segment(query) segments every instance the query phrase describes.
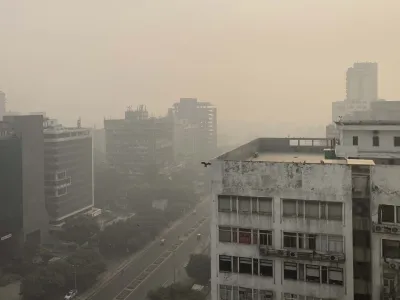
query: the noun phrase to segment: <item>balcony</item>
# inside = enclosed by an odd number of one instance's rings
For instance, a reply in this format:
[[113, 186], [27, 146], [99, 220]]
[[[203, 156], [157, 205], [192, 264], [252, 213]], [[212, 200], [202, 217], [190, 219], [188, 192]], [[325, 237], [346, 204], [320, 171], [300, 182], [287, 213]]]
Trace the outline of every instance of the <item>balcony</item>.
[[380, 233], [387, 234], [400, 235], [400, 226], [392, 224], [380, 224], [373, 222], [373, 224], [372, 228], [374, 233]]
[[288, 259], [300, 260], [313, 261], [332, 262], [341, 263], [345, 262], [345, 253], [319, 253], [312, 250], [302, 249], [295, 250], [283, 249], [273, 249], [268, 246], [260, 245], [259, 250], [261, 256], [269, 257], [290, 258]]

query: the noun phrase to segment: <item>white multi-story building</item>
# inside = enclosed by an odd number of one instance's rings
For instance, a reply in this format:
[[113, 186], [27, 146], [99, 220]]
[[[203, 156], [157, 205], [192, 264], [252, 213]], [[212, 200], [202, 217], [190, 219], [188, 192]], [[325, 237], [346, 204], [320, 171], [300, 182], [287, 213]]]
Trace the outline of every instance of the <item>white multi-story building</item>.
[[398, 299], [393, 297], [398, 291], [400, 255], [400, 239], [399, 230], [400, 201], [395, 199], [400, 192], [400, 179], [393, 174], [400, 171], [400, 166], [375, 165], [374, 161], [358, 155], [349, 156], [344, 152], [349, 136], [355, 135], [349, 130], [343, 130], [344, 124], [340, 129], [342, 140], [337, 150], [332, 140], [322, 139], [286, 139], [266, 138], [258, 139], [222, 155], [211, 162], [212, 218], [211, 229], [212, 277], [212, 300], [251, 299], [283, 299], [288, 300], [345, 299]]

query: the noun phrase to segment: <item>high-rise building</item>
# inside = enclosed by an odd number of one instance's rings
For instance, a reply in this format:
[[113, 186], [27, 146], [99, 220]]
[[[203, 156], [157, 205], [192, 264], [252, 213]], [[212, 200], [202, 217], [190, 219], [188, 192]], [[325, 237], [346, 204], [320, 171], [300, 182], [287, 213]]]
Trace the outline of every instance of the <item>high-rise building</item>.
[[260, 138], [226, 153], [211, 161], [212, 220], [211, 224], [212, 300], [253, 299], [257, 300], [266, 299], [304, 300], [313, 299], [396, 299], [400, 294], [400, 201], [397, 196], [400, 192], [399, 166], [393, 157], [400, 154], [400, 123], [374, 124], [360, 122], [356, 124], [341, 122], [339, 128], [341, 140], [339, 145], [329, 139], [279, 138]]
[[41, 242], [43, 237], [46, 237], [48, 230], [48, 218], [45, 206], [44, 183], [44, 147], [43, 124], [43, 115], [20, 115], [18, 116], [4, 116], [4, 120], [3, 124], [9, 127], [13, 132], [21, 141], [22, 161], [22, 183], [23, 215], [23, 235], [25, 240], [36, 244]]
[[352, 67], [348, 68], [346, 75], [346, 100], [351, 101], [370, 102], [378, 100], [378, 64], [371, 62], [360, 62], [358, 63], [354, 63]]
[[9, 263], [11, 258], [17, 253], [22, 240], [23, 224], [23, 214], [22, 175], [22, 157], [21, 140], [12, 133], [13, 132], [4, 126], [8, 124], [0, 123], [0, 265]]
[[217, 110], [210, 102], [200, 102], [195, 98], [181, 98], [180, 102], [173, 104], [172, 113], [175, 119], [174, 136], [174, 154], [176, 159], [179, 160], [187, 158], [195, 161], [212, 157], [216, 155], [217, 147]]
[[149, 117], [149, 113], [145, 107], [141, 105], [135, 111], [130, 108], [125, 112], [125, 119], [114, 119], [104, 120], [104, 126], [106, 133], [106, 157], [108, 162], [120, 173], [133, 177], [142, 176], [147, 174], [151, 176], [166, 164], [173, 161], [173, 149], [172, 145], [173, 127], [173, 120], [171, 115], [162, 118]]
[[0, 91], [0, 121], [2, 121], [3, 117], [6, 113], [6, 96], [4, 92]]
[[93, 177], [93, 149], [91, 129], [81, 127], [80, 120], [78, 122], [77, 127], [64, 127], [55, 120], [48, 119], [46, 118], [43, 123], [44, 137], [44, 168], [46, 208], [49, 216], [50, 223], [54, 226], [61, 226], [64, 220], [77, 214], [90, 210], [94, 206]]

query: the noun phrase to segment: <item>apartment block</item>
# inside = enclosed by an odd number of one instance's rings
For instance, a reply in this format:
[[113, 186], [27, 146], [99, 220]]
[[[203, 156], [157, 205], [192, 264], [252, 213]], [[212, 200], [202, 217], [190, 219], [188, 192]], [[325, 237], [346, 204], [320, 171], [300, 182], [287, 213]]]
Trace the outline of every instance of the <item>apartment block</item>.
[[400, 171], [399, 166], [379, 165], [372, 160], [358, 157], [351, 158], [336, 149], [336, 141], [327, 139], [261, 138], [226, 153], [211, 161], [212, 209], [211, 236], [212, 268], [212, 299], [283, 299], [288, 300], [345, 299], [397, 299], [399, 292], [400, 239], [398, 217], [400, 202], [396, 197], [400, 191], [400, 180], [394, 174]]
[[195, 98], [181, 98], [180, 101], [173, 105], [172, 112], [175, 121], [174, 132], [174, 154], [176, 160], [190, 160], [194, 161], [203, 160], [216, 155], [217, 147], [217, 110], [210, 102], [200, 102]]
[[93, 145], [91, 129], [87, 128], [82, 128], [79, 120], [76, 127], [64, 127], [55, 120], [46, 118], [43, 123], [44, 139], [44, 183], [46, 207], [50, 219], [50, 223], [54, 226], [61, 226], [64, 220], [77, 214], [88, 210], [92, 208], [94, 204], [93, 181]]
[[129, 107], [125, 114], [125, 119], [114, 119], [104, 120], [104, 126], [106, 133], [105, 137], [106, 141], [106, 156], [107, 160], [118, 172], [134, 177], [152, 174], [162, 168], [164, 165], [173, 161], [173, 120], [171, 115], [159, 118], [151, 117], [145, 107], [142, 105], [135, 110]]

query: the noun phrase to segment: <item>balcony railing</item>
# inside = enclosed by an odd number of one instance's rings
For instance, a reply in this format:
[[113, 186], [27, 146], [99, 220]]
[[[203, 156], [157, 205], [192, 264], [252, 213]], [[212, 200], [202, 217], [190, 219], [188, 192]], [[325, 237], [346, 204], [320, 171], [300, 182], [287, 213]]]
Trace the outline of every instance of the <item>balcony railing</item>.
[[260, 256], [268, 256], [284, 258], [288, 258], [298, 260], [319, 261], [336, 262], [341, 263], [345, 261], [345, 253], [320, 253], [315, 251], [304, 249], [299, 249], [295, 250], [289, 249], [274, 249], [268, 246], [261, 245], [259, 246]]
[[400, 226], [393, 224], [380, 224], [373, 222], [372, 226], [373, 232], [377, 233], [392, 234], [396, 235], [400, 235]]

